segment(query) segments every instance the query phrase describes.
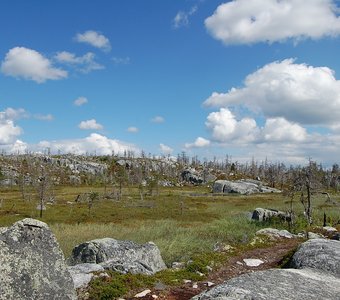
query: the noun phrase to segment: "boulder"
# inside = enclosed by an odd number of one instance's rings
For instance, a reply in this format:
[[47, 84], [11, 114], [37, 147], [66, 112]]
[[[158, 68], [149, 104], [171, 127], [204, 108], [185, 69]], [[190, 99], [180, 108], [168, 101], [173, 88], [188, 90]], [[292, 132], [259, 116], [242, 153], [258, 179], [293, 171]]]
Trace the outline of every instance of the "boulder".
[[73, 285], [72, 279], [65, 263], [63, 254], [59, 247], [55, 237], [46, 224], [37, 220], [27, 218], [17, 222], [13, 226], [0, 230], [0, 299], [35, 299], [39, 300], [52, 299], [76, 299], [76, 294]]
[[254, 220], [256, 220], [262, 222], [267, 221], [273, 218], [277, 218], [285, 221], [289, 221], [292, 219], [291, 218], [290, 214], [285, 212], [273, 209], [256, 208], [253, 212], [252, 215], [251, 219]]
[[83, 263], [85, 264], [80, 264], [73, 266], [69, 266], [68, 269], [72, 277], [75, 289], [86, 287], [94, 276], [93, 272], [104, 272], [104, 268], [101, 266], [97, 264]]
[[217, 286], [192, 298], [194, 300], [208, 300], [212, 299], [225, 300], [250, 300], [254, 299], [269, 300], [277, 299], [284, 300], [300, 299], [301, 300], [317, 300], [321, 299], [326, 300], [334, 300], [339, 299], [340, 291], [340, 282], [339, 278], [326, 273], [311, 269], [303, 269], [299, 270], [293, 269], [272, 269], [268, 270], [244, 274], [238, 277], [229, 280], [225, 283]]
[[183, 181], [196, 185], [202, 184], [203, 183], [203, 179], [195, 169], [189, 168], [190, 169], [186, 169], [181, 172], [181, 177]]
[[290, 265], [294, 268], [300, 269], [301, 268], [311, 268], [320, 270], [331, 273], [331, 274], [340, 278], [340, 241], [323, 239], [311, 239], [301, 245], [293, 256]]
[[289, 239], [298, 237], [298, 236], [293, 234], [286, 230], [280, 230], [272, 228], [263, 228], [265, 229], [258, 230], [256, 233], [257, 237], [259, 235], [263, 235], [267, 236], [272, 239], [283, 238], [287, 238]]
[[225, 180], [218, 180], [214, 182], [213, 189], [213, 193], [234, 193], [238, 194], [247, 195], [257, 193], [279, 193], [282, 191], [272, 188], [263, 185], [262, 182], [255, 180], [246, 180], [242, 179], [242, 180], [231, 181]]
[[150, 242], [142, 245], [129, 241], [121, 241], [110, 238], [105, 238], [89, 241], [81, 244], [75, 247], [72, 252], [72, 255], [69, 260], [69, 265], [74, 265], [82, 263], [89, 263], [100, 264], [104, 269], [116, 271], [124, 274], [129, 272], [135, 274], [137, 273], [150, 275], [167, 268], [161, 256], [158, 248], [154, 243]]

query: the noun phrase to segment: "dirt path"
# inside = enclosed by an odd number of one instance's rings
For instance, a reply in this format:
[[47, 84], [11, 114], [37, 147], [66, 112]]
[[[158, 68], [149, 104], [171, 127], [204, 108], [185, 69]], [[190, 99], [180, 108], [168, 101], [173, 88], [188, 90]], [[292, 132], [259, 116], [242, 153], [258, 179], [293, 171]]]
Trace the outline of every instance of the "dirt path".
[[[260, 248], [246, 251], [236, 256], [231, 257], [220, 269], [215, 272], [211, 272], [205, 280], [201, 282], [188, 282], [179, 287], [170, 288], [163, 291], [155, 291], [140, 299], [147, 300], [159, 299], [176, 300], [187, 300], [203, 291], [208, 289], [229, 279], [245, 273], [274, 268], [280, 265], [285, 257], [299, 245], [302, 241], [298, 239], [281, 239], [274, 245], [264, 248]], [[243, 259], [251, 259], [259, 259], [263, 261], [263, 263], [256, 267], [249, 267], [244, 263]], [[157, 298], [153, 297], [155, 294]]]

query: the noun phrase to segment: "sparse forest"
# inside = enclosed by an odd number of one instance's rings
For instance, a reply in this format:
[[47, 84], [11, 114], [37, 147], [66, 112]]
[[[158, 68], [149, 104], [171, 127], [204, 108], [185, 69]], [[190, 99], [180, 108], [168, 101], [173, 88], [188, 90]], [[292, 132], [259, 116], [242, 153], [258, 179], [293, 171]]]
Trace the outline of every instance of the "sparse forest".
[[[168, 272], [162, 272], [153, 277], [118, 277], [115, 273], [110, 283], [97, 279], [90, 287], [91, 299], [104, 299], [107, 287], [119, 285], [118, 291], [115, 287], [108, 295], [131, 295], [137, 287], [160, 281], [170, 286], [176, 285], [172, 280], [198, 280], [212, 276], [203, 266], [222, 266], [231, 255], [274, 246], [269, 240], [260, 241], [256, 236], [256, 231], [270, 226], [304, 236], [310, 232], [320, 232], [322, 226], [340, 227], [340, 196], [338, 192], [340, 180], [340, 168], [336, 163], [330, 168], [324, 168], [320, 163], [310, 160], [305, 166], [288, 166], [283, 163], [259, 162], [254, 159], [247, 163], [240, 163], [227, 156], [222, 160], [201, 160], [196, 157], [190, 158], [183, 152], [175, 158], [167, 156], [157, 157], [143, 155], [135, 156], [133, 152], [120, 156], [116, 155], [106, 156], [44, 155], [0, 155], [0, 187], [1, 191], [0, 212], [0, 226], [8, 226], [18, 220], [29, 217], [39, 219], [49, 224], [67, 258], [75, 246], [85, 241], [109, 237], [121, 240], [130, 240], [140, 243], [154, 241], [159, 248], [167, 267], [193, 260], [194, 264], [174, 275]], [[281, 191], [280, 193], [257, 193], [253, 194], [213, 193], [214, 182], [222, 181], [235, 182], [246, 180]], [[258, 207], [283, 212], [290, 217], [283, 220], [279, 218], [268, 218], [261, 222], [251, 220], [251, 212]], [[239, 249], [234, 254], [220, 254], [219, 249]], [[285, 248], [297, 247], [294, 241]]]

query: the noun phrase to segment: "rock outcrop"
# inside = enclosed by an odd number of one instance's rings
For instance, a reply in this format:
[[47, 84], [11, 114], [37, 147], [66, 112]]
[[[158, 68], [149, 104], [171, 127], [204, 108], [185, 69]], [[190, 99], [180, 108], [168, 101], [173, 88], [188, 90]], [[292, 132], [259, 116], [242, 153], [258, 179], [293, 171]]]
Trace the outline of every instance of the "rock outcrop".
[[53, 234], [45, 223], [32, 219], [25, 219], [16, 223], [10, 227], [1, 229], [0, 234], [0, 299], [33, 299], [37, 300], [54, 299], [76, 299], [76, 296], [72, 279], [68, 271], [65, 263], [63, 254]]
[[277, 189], [266, 186], [260, 181], [254, 180], [240, 180], [234, 181], [222, 180], [218, 180], [214, 182], [213, 189], [213, 193], [226, 193], [224, 194], [233, 193], [247, 195], [257, 193], [280, 193], [281, 191]]
[[294, 255], [291, 262], [291, 269], [272, 269], [244, 274], [240, 276], [229, 280], [223, 284], [217, 286], [192, 298], [194, 300], [208, 300], [212, 299], [227, 300], [255, 299], [268, 300], [276, 299], [287, 300], [296, 299], [307, 300], [336, 300], [340, 299], [340, 242], [323, 239], [312, 239], [302, 244]]
[[269, 300], [277, 299], [284, 300], [300, 299], [301, 300], [335, 300], [339, 299], [340, 291], [340, 283], [339, 279], [331, 275], [319, 271], [308, 269], [299, 270], [293, 269], [270, 269], [270, 270], [248, 273], [232, 279], [223, 284], [217, 286], [206, 292], [204, 292], [191, 299], [196, 300], [210, 300], [214, 299], [223, 300], [250, 300], [254, 299]]
[[90, 241], [80, 244], [73, 249], [71, 258], [69, 260], [69, 265], [74, 265], [84, 263], [100, 264], [104, 269], [116, 271], [122, 273], [132, 273], [137, 274], [137, 273], [150, 275], [167, 268], [161, 256], [158, 248], [154, 243], [150, 242], [142, 245], [129, 241], [121, 241], [110, 238], [104, 238]]

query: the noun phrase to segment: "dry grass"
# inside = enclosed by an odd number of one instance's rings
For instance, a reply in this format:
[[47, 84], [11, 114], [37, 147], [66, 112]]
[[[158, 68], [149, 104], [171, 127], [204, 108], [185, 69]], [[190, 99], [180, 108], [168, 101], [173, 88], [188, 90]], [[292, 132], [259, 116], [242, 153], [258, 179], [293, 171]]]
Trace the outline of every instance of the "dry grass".
[[[221, 242], [233, 244], [247, 243], [258, 229], [268, 225], [249, 221], [249, 212], [258, 207], [274, 208], [284, 210], [289, 210], [289, 199], [279, 194], [240, 196], [212, 196], [207, 188], [199, 187], [169, 188], [161, 189], [159, 196], [145, 196], [142, 202], [140, 198], [138, 188], [125, 189], [123, 199], [119, 201], [103, 199], [96, 201], [89, 212], [87, 203], [75, 203], [74, 200], [78, 194], [94, 191], [103, 196], [103, 187], [58, 187], [55, 191], [56, 202], [52, 205], [47, 205], [47, 209], [44, 213], [42, 220], [50, 225], [58, 240], [66, 256], [70, 255], [74, 246], [82, 242], [97, 238], [110, 237], [118, 239], [127, 239], [142, 243], [149, 241], [153, 241], [158, 245], [165, 260], [169, 264], [174, 261], [187, 259], [196, 253], [210, 252], [216, 242]], [[19, 190], [2, 188], [1, 196], [4, 200], [0, 212], [0, 226], [7, 226], [18, 220], [28, 217], [38, 218], [39, 213], [36, 209], [37, 201], [33, 195], [31, 201], [22, 201]], [[323, 213], [327, 214], [329, 221], [334, 222], [340, 219], [340, 207], [325, 205], [326, 198], [322, 195], [316, 195], [313, 200], [314, 212], [314, 219], [317, 224], [322, 225]], [[295, 199], [294, 206], [297, 214], [302, 215], [302, 205]], [[339, 201], [340, 197], [332, 194], [332, 200]], [[304, 223], [300, 222], [295, 230], [300, 230]], [[285, 227], [285, 223], [273, 225]]]

